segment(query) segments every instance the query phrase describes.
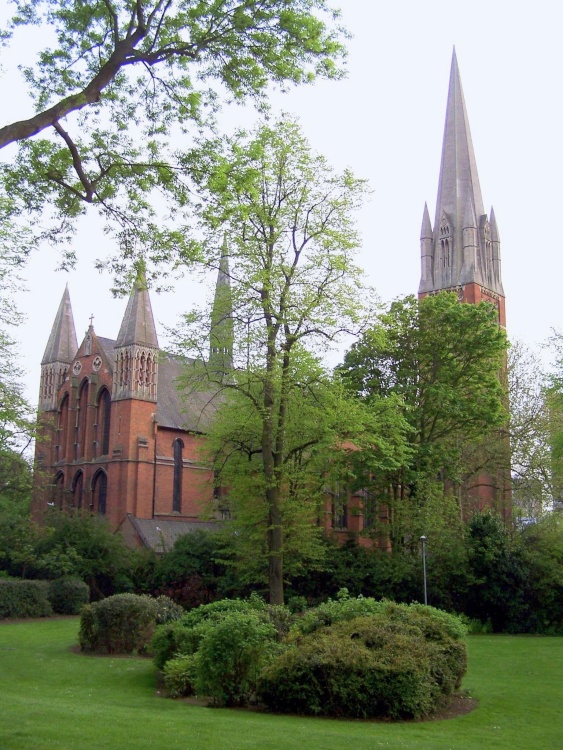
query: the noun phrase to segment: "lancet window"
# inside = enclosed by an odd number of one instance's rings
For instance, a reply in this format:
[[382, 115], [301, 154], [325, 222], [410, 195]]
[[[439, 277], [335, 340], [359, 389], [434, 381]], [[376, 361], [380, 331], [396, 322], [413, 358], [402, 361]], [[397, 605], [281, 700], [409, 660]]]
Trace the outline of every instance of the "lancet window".
[[173, 476], [173, 499], [172, 508], [173, 512], [180, 512], [181, 508], [182, 485], [183, 467], [183, 455], [184, 443], [180, 438], [174, 439], [173, 448], [174, 471]]

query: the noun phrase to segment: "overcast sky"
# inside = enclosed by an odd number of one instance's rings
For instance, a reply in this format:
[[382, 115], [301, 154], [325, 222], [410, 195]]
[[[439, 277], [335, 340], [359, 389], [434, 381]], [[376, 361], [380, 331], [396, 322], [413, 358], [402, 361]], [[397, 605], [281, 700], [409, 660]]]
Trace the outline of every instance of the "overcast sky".
[[[434, 215], [452, 48], [456, 48], [486, 211], [494, 206], [501, 238], [502, 271], [507, 303], [508, 336], [536, 345], [547, 338], [552, 327], [563, 327], [562, 272], [562, 232], [558, 222], [563, 208], [562, 171], [562, 14], [560, 3], [539, 0], [529, 3], [474, 0], [470, 3], [431, 1], [376, 2], [372, 0], [341, 0], [344, 22], [354, 36], [349, 43], [348, 78], [339, 82], [322, 82], [275, 99], [275, 108], [297, 114], [312, 145], [337, 168], [351, 167], [356, 176], [368, 178], [374, 192], [370, 202], [357, 218], [364, 241], [360, 262], [383, 301], [417, 291], [420, 271], [419, 234], [425, 200]], [[36, 402], [40, 372], [39, 365], [64, 287], [68, 281], [79, 342], [93, 313], [95, 330], [99, 335], [116, 338], [126, 302], [110, 296], [111, 279], [94, 271], [92, 260], [104, 254], [108, 240], [92, 224], [75, 239], [79, 262], [73, 273], [55, 272], [56, 256], [50, 249], [33, 257], [26, 272], [28, 292], [20, 294], [19, 303], [28, 320], [19, 330], [29, 398]], [[176, 293], [152, 297], [155, 318], [165, 345], [164, 326], [172, 326], [182, 312], [188, 310], [198, 287], [186, 279], [177, 284]], [[0, 118], [4, 122], [27, 115], [27, 105], [9, 65], [0, 83], [4, 111]], [[244, 115], [249, 123], [255, 119], [251, 112]]]

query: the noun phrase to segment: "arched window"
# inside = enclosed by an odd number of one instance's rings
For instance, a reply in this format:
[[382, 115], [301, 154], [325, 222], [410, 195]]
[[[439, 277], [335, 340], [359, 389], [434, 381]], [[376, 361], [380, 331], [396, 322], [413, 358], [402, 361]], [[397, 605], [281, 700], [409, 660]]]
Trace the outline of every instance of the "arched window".
[[332, 494], [332, 510], [333, 528], [338, 529], [346, 529], [348, 525], [348, 518], [347, 491], [337, 483]]
[[180, 512], [181, 508], [182, 485], [183, 465], [183, 451], [184, 445], [181, 439], [177, 438], [173, 444], [174, 473], [173, 480], [173, 512]]
[[97, 429], [98, 451], [98, 455], [109, 455], [110, 421], [111, 397], [107, 389], [103, 388], [98, 398], [97, 415]]
[[89, 390], [89, 383], [88, 379], [85, 379], [80, 388], [78, 402], [77, 427], [77, 458], [85, 457], [87, 434], [87, 410]]
[[74, 508], [82, 508], [83, 498], [83, 481], [84, 479], [82, 470], [75, 475], [72, 485], [72, 490], [73, 500], [72, 504]]
[[64, 508], [64, 472], [58, 472], [55, 476], [53, 481], [52, 496], [52, 502], [53, 506], [61, 510], [65, 509]]
[[94, 476], [92, 484], [92, 510], [100, 514], [104, 515], [106, 512], [107, 484], [107, 475], [100, 469]]
[[58, 435], [57, 460], [60, 461], [66, 457], [68, 434], [69, 402], [69, 397], [68, 394], [62, 400], [59, 411], [58, 424]]

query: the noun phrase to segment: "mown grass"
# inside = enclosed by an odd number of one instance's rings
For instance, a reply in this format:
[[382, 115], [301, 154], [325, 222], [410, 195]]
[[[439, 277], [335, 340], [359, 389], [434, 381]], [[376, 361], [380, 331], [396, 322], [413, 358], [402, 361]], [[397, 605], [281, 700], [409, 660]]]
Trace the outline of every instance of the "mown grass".
[[83, 656], [70, 650], [77, 640], [78, 619], [0, 623], [0, 750], [99, 750], [103, 748], [145, 750], [249, 750], [373, 750], [377, 748], [469, 749], [554, 750], [563, 747], [563, 638], [482, 636], [469, 638], [470, 668], [463, 687], [480, 701], [478, 708], [466, 716], [442, 721], [394, 724], [322, 720], [203, 708], [161, 698], [156, 694], [155, 669], [148, 659]]

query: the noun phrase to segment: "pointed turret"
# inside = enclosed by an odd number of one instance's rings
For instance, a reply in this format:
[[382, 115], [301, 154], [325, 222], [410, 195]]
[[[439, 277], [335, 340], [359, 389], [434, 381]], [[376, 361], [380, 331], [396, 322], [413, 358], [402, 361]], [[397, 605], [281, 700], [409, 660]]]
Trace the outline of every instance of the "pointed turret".
[[145, 264], [140, 260], [137, 266], [137, 274], [115, 345], [116, 360], [112, 399], [137, 398], [156, 402], [158, 355], [158, 342], [147, 284]]
[[490, 224], [485, 213], [468, 119], [456, 55], [454, 48], [451, 66], [435, 220], [434, 226], [431, 270], [425, 266], [424, 256], [429, 257], [428, 245], [423, 241], [423, 258], [420, 293], [451, 289], [459, 290], [469, 284], [476, 284], [497, 295], [503, 295], [502, 283], [494, 268], [491, 251]]
[[425, 292], [433, 288], [433, 232], [428, 209], [426, 202], [424, 207], [420, 238], [421, 246], [421, 279], [419, 289], [419, 293]]
[[41, 363], [41, 378], [39, 404], [39, 409], [45, 411], [57, 409], [57, 392], [67, 375], [70, 366], [77, 352], [78, 347], [68, 285], [63, 294]]
[[212, 371], [226, 375], [233, 369], [233, 347], [234, 339], [232, 309], [232, 299], [228, 252], [225, 238], [223, 244], [219, 266], [214, 301], [211, 316], [210, 347], [209, 366]]
[[158, 342], [146, 278], [146, 267], [142, 260], [137, 263], [137, 274], [116, 342], [116, 347], [121, 347], [133, 344], [145, 344], [150, 347], [158, 348]]

